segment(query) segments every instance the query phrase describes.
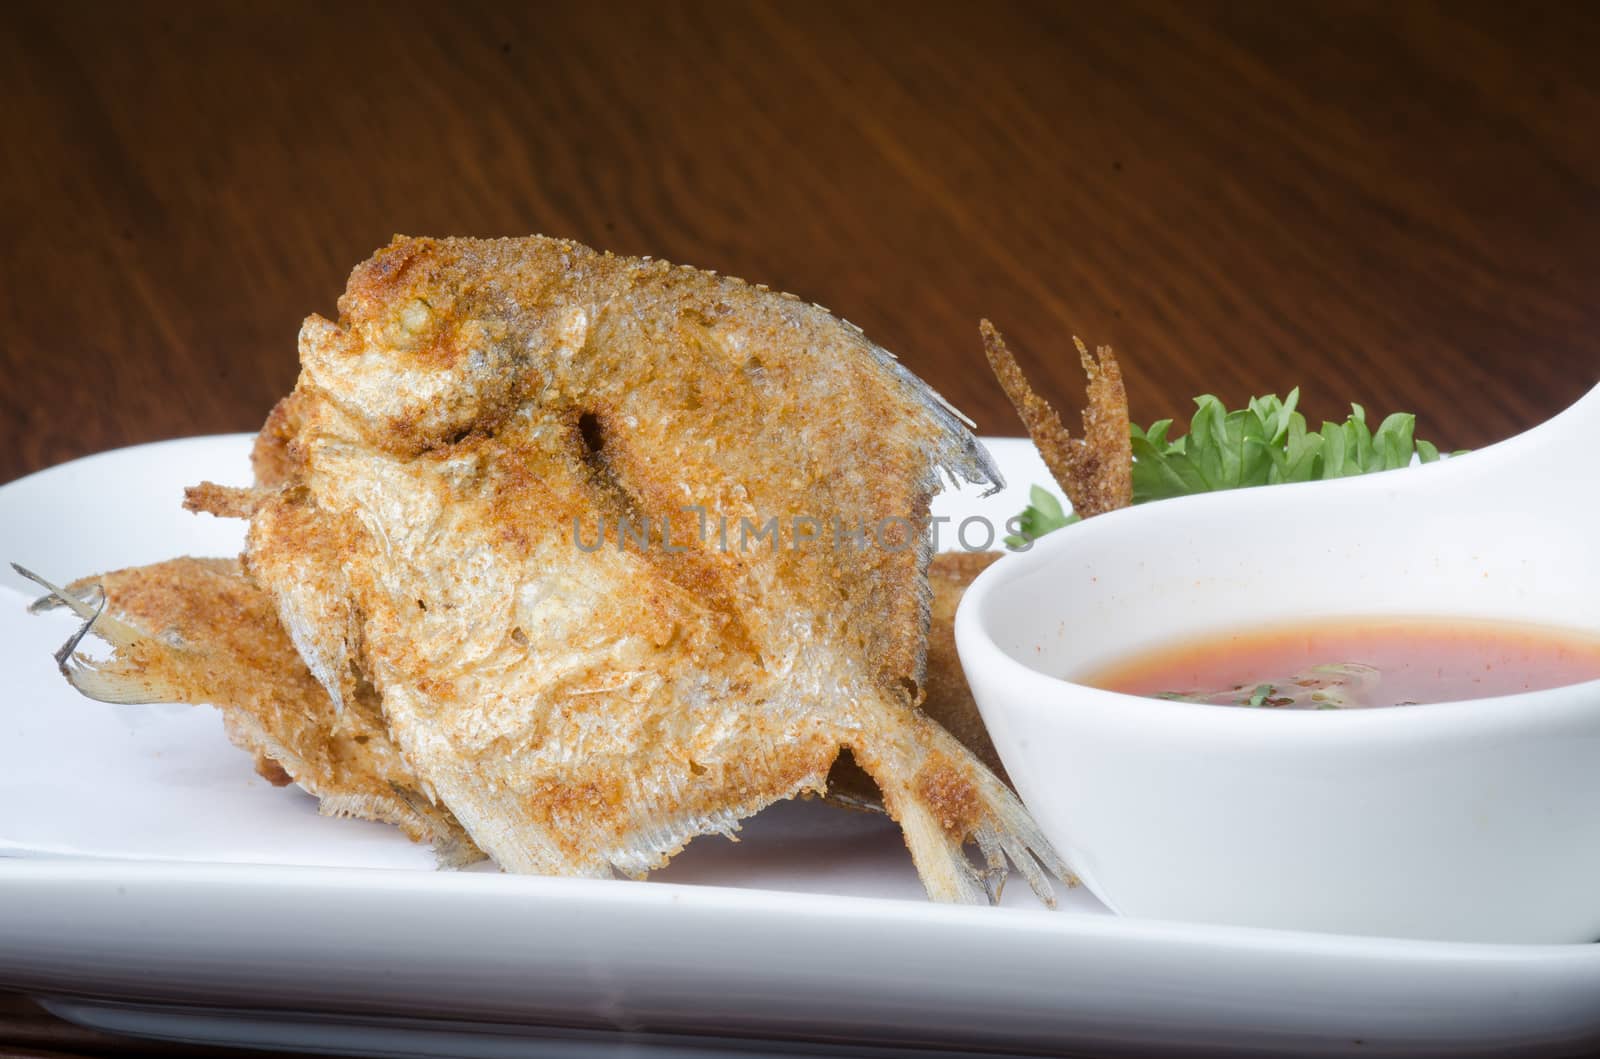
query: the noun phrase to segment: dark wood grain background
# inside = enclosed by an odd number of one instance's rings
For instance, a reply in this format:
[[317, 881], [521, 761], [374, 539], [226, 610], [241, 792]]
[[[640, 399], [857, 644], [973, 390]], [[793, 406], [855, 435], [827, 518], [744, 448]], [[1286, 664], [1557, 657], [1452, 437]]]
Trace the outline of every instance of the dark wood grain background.
[[1301, 384], [1312, 416], [1338, 414], [1346, 401], [1419, 412], [1422, 432], [1452, 446], [1478, 446], [1547, 417], [1600, 378], [1600, 7], [1202, 3], [1164, 5], [678, 4], [537, 6], [28, 4], [8, 15], [0, 52], [1, 145], [0, 480], [102, 448], [169, 436], [253, 429], [296, 376], [295, 332], [306, 313], [330, 311], [350, 268], [394, 234], [560, 234], [606, 248], [697, 264], [795, 291], [857, 321], [995, 434], [1019, 429], [983, 366], [975, 321], [993, 317], [1057, 403], [1075, 407], [1081, 388], [1068, 336], [1114, 345], [1125, 358], [1136, 419], [1186, 414], [1192, 395], [1211, 390], [1230, 400]]
[[[0, 481], [103, 448], [172, 436], [254, 429], [296, 376], [295, 333], [306, 313], [331, 311], [350, 268], [394, 234], [550, 234], [717, 269], [798, 293], [859, 323], [995, 434], [1019, 431], [981, 356], [975, 322], [986, 314], [1005, 330], [1049, 397], [1076, 409], [1081, 385], [1069, 335], [1119, 349], [1138, 420], [1186, 414], [1191, 395], [1210, 390], [1231, 401], [1300, 384], [1313, 417], [1342, 413], [1344, 402], [1419, 413], [1419, 432], [1449, 446], [1478, 446], [1527, 427], [1570, 402], [1600, 378], [1600, 5], [1320, 3], [842, 4], [99, 4], [28, 2], [0, 14]], [[89, 1053], [106, 1045], [44, 1029], [32, 1045]], [[19, 1042], [33, 1025], [14, 1005], [0, 1031]]]

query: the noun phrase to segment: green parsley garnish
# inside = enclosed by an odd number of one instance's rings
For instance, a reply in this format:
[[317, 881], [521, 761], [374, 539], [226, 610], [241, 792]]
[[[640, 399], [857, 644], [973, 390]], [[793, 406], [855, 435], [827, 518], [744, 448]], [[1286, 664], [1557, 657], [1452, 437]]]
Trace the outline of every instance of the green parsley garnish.
[[1017, 523], [1020, 533], [1015, 535], [1009, 535], [1004, 539], [1008, 547], [1019, 548], [1047, 533], [1081, 520], [1080, 516], [1075, 513], [1066, 513], [1057, 497], [1041, 486], [1035, 485], [1030, 488], [1030, 505], [1018, 516]]
[[[1284, 400], [1272, 395], [1251, 398], [1246, 408], [1230, 411], [1212, 394], [1198, 397], [1187, 435], [1168, 438], [1173, 420], [1159, 420], [1147, 429], [1131, 426], [1133, 503], [1250, 486], [1339, 478], [1404, 467], [1415, 457], [1425, 464], [1440, 458], [1437, 446], [1414, 438], [1415, 415], [1400, 412], [1387, 416], [1374, 432], [1368, 427], [1364, 407], [1353, 403], [1351, 414], [1343, 423], [1324, 422], [1319, 432], [1309, 431], [1303, 415], [1296, 410], [1300, 389], [1293, 389]], [[1019, 533], [1007, 537], [1005, 543], [1014, 550], [1076, 520], [1048, 490], [1035, 486], [1030, 491], [1030, 505], [1019, 517]]]

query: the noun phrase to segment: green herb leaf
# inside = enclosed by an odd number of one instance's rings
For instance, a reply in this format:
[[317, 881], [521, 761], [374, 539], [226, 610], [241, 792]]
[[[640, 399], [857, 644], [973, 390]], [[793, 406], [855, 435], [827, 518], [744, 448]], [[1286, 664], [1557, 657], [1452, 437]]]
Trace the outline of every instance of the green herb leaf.
[[1409, 464], [1416, 449], [1413, 441], [1414, 415], [1403, 413], [1395, 413], [1386, 418], [1372, 438], [1372, 457], [1365, 469], [1371, 471], [1395, 469]]
[[1013, 549], [1023, 548], [1030, 542], [1045, 534], [1080, 520], [1078, 514], [1065, 512], [1060, 501], [1046, 489], [1036, 485], [1030, 488], [1030, 504], [1018, 517], [1019, 534], [1009, 535], [1005, 538], [1006, 545]]
[[[1436, 461], [1441, 456], [1436, 445], [1414, 438], [1415, 417], [1407, 413], [1391, 414], [1373, 431], [1367, 426], [1365, 408], [1355, 403], [1344, 423], [1323, 422], [1320, 431], [1311, 431], [1297, 408], [1300, 395], [1298, 387], [1281, 399], [1274, 394], [1251, 398], [1244, 409], [1229, 411], [1213, 394], [1198, 397], [1187, 435], [1171, 438], [1171, 419], [1154, 422], [1147, 430], [1131, 425], [1133, 503], [1225, 489], [1336, 478], [1404, 467], [1415, 458], [1424, 464]], [[1067, 513], [1053, 494], [1036, 486], [1030, 491], [1030, 505], [1019, 517], [1020, 534], [1006, 537], [1007, 546], [1016, 549], [1079, 519]]]

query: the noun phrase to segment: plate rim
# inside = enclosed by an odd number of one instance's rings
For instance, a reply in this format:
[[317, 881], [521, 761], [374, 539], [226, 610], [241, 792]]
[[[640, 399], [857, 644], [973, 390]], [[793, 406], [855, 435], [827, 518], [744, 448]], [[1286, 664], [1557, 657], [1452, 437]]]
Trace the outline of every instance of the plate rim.
[[[206, 915], [247, 894], [280, 906], [265, 920], [282, 924], [287, 912], [326, 902], [353, 908], [377, 892], [385, 909], [450, 908], [457, 917], [475, 903], [457, 895], [538, 905], [545, 915], [578, 916], [586, 923], [629, 922], [669, 938], [683, 921], [755, 923], [770, 937], [789, 938], [806, 965], [767, 972], [816, 991], [818, 937], [869, 937], [882, 948], [903, 944], [920, 953], [949, 948], [1008, 969], [998, 981], [1016, 981], [1013, 960], [1035, 969], [1069, 969], [1081, 985], [1092, 970], [1074, 965], [1087, 953], [1110, 954], [1130, 989], [1146, 981], [1129, 971], [1129, 961], [1149, 960], [1148, 973], [1190, 976], [1183, 981], [1205, 996], [1209, 981], [1251, 976], [1275, 990], [1294, 989], [1269, 975], [1337, 983], [1336, 995], [1303, 997], [1303, 1010], [1275, 1013], [1279, 1027], [1308, 1041], [1350, 1022], [1336, 1005], [1354, 996], [1383, 1001], [1366, 975], [1392, 982], [1414, 981], [1438, 1011], [1450, 1004], [1507, 1035], [1541, 1030], [1600, 1037], [1600, 944], [1512, 944], [1371, 937], [1121, 917], [1069, 910], [1052, 915], [1031, 909], [950, 907], [915, 900], [656, 881], [638, 882], [360, 867], [321, 867], [99, 857], [0, 856], [0, 985], [33, 993], [81, 993], [50, 975], [74, 967], [70, 925], [52, 934], [29, 921], [48, 912], [61, 925], [96, 919], [120, 933], [112, 954], [122, 971], [79, 980], [93, 996], [174, 1003], [180, 975], [232, 958], [217, 975], [234, 985], [273, 980], [263, 969], [242, 965], [238, 951], [206, 950], [207, 938], [173, 939], [171, 917], [131, 926], [124, 920], [136, 907], [159, 912], [186, 895]], [[50, 476], [92, 461], [168, 456], [174, 448], [224, 446], [241, 453], [255, 435], [238, 433], [156, 440], [84, 456], [0, 485], [0, 505], [50, 485]], [[1096, 1025], [1083, 997], [1064, 999], [1080, 1021], [1049, 1023], [1050, 983], [1027, 982], [1027, 994], [1009, 1001], [1041, 1025], [1069, 1026], [1060, 1041], [1081, 1041], [1069, 1028]], [[1404, 1044], [1402, 1030], [1442, 1041], [1449, 1025], [1417, 1023], [1418, 1013], [1403, 1006], [1383, 1013], [1391, 1045]], [[1125, 1032], [1137, 1032], [1129, 1010], [1171, 1029], [1173, 1018], [1149, 1007], [1155, 995], [1135, 992], [1120, 1001]], [[1256, 1031], [1254, 1008], [1217, 1013], [1208, 1025], [1239, 1035]], [[619, 977], [644, 973], [616, 947], [601, 951]], [[1485, 994], [1514, 995], [1524, 996], [1509, 1013], [1483, 1012]], [[1027, 439], [983, 437], [984, 444], [1021, 455]], [[942, 972], [947, 997], [971, 975], [965, 966]], [[683, 973], [713, 982], [728, 970], [704, 963]], [[260, 924], [233, 921], [224, 934], [242, 939]], [[552, 973], [533, 953], [527, 973]], [[395, 1010], [410, 1010], [415, 997], [393, 997]], [[471, 1017], [445, 1006], [440, 1017]], [[891, 954], [866, 949], [879, 964]]]

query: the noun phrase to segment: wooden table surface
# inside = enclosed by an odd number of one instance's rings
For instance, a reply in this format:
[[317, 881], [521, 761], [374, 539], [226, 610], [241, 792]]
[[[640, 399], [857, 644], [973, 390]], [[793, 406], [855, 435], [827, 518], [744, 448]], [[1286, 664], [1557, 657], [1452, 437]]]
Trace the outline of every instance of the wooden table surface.
[[[394, 234], [557, 234], [613, 250], [696, 264], [798, 293], [854, 320], [995, 434], [1019, 429], [984, 365], [975, 322], [987, 314], [1006, 332], [1044, 392], [1070, 411], [1082, 392], [1069, 335], [1115, 346], [1123, 358], [1136, 420], [1186, 415], [1191, 395], [1211, 390], [1230, 402], [1299, 384], [1312, 417], [1340, 415], [1346, 402], [1419, 413], [1419, 433], [1449, 446], [1479, 446], [1539, 422], [1600, 380], [1600, 6], [1357, 3], [807, 4], [480, 5], [460, 11], [421, 4], [172, 5], [29, 2], [0, 15], [0, 90], [7, 134], [0, 141], [0, 482], [96, 450], [167, 437], [254, 429], [296, 376], [295, 333], [306, 313], [331, 313], [349, 268]], [[0, 1036], [84, 1056], [115, 1049], [12, 1004], [0, 1013]]]

